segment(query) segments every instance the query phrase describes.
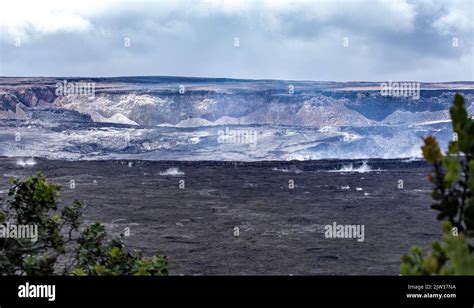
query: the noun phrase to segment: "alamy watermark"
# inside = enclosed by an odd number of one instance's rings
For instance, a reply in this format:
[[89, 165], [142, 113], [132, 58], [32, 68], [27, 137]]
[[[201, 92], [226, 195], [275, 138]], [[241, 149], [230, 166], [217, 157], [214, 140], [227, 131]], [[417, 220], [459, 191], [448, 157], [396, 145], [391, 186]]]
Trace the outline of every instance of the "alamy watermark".
[[390, 81], [387, 83], [381, 83], [381, 88], [380, 92], [382, 96], [403, 97], [411, 97], [417, 101], [420, 97], [420, 83], [416, 82], [394, 82]]
[[257, 141], [258, 131], [251, 129], [230, 129], [226, 126], [225, 130], [219, 130], [218, 135], [217, 142], [227, 144], [247, 144], [256, 145]]
[[95, 99], [95, 82], [68, 82], [67, 80], [63, 80], [65, 81], [56, 83], [56, 89], [55, 94], [58, 96], [85, 96], [90, 99]]
[[28, 282], [25, 283], [18, 286], [18, 297], [21, 298], [45, 298], [49, 300], [47, 301], [55, 301], [56, 297], [55, 294], [55, 285], [39, 285], [31, 284]]
[[365, 242], [365, 225], [355, 225], [357, 224], [345, 225], [338, 224], [334, 221], [333, 224], [325, 226], [325, 234], [324, 232], [326, 238], [336, 238], [355, 239], [359, 242]]
[[0, 224], [0, 238], [4, 238], [25, 239], [30, 239], [33, 243], [37, 242], [38, 238], [38, 225], [22, 225], [12, 224], [7, 222], [4, 224]]

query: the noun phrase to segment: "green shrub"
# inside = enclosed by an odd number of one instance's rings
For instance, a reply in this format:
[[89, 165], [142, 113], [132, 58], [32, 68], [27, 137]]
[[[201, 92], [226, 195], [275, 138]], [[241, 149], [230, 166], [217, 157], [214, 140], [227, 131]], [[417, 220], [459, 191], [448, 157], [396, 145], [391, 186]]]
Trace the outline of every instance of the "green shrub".
[[58, 202], [61, 186], [47, 182], [43, 174], [39, 173], [24, 180], [13, 179], [4, 210], [0, 212], [0, 225], [31, 226], [36, 226], [37, 233], [36, 242], [29, 239], [14, 237], [0, 237], [0, 275], [37, 275], [41, 276], [52, 275], [168, 275], [168, 263], [165, 257], [157, 256], [150, 258], [144, 258], [139, 252], [126, 250], [123, 243], [123, 234], [117, 238], [109, 239], [105, 227], [98, 223], [81, 228], [81, 219], [84, 207], [81, 202], [75, 201], [71, 206], [65, 206], [58, 210]]
[[443, 225], [444, 243], [436, 241], [431, 244], [432, 249], [427, 255], [423, 255], [422, 248], [418, 246], [412, 247], [410, 253], [403, 256], [400, 271], [402, 275], [474, 275], [474, 260], [473, 249], [469, 242], [474, 234], [474, 169], [474, 121], [468, 116], [462, 95], [456, 94], [450, 112], [453, 130], [453, 140], [449, 144], [447, 152], [444, 156], [435, 138], [431, 137], [425, 138], [422, 150], [425, 160], [432, 165], [433, 169], [428, 178], [435, 186], [431, 197], [435, 201], [431, 207], [438, 211], [438, 220], [446, 220]]
[[474, 275], [474, 254], [472, 254], [467, 240], [463, 233], [457, 235], [453, 234], [453, 230], [452, 225], [448, 222], [444, 222], [443, 226], [444, 240], [444, 244], [437, 241], [431, 242], [431, 251], [424, 257], [422, 247], [416, 246], [412, 247], [409, 254], [403, 256], [400, 271], [402, 275]]

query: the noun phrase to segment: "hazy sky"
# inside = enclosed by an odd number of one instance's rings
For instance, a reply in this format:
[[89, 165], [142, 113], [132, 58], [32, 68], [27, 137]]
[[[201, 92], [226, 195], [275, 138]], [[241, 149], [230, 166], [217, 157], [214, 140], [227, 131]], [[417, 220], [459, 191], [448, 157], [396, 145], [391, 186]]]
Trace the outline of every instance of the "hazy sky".
[[160, 75], [319, 80], [343, 81], [356, 80], [378, 81], [395, 80], [438, 81], [474, 80], [474, 0], [417, 1], [405, 0], [348, 0], [344, 1], [290, 0], [261, 0], [249, 1], [227, 0], [99, 1], [95, 0], [65, 1], [14, 0], [2, 3], [0, 13], [0, 76], [99, 76]]

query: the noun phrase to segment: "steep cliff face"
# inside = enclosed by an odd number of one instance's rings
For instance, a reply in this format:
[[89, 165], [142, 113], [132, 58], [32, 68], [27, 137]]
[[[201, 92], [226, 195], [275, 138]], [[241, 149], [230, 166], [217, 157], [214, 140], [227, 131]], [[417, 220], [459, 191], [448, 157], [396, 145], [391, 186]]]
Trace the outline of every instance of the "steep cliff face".
[[295, 125], [300, 126], [317, 127], [329, 125], [368, 125], [373, 123], [358, 112], [345, 107], [344, 100], [336, 100], [320, 94], [282, 97], [271, 95], [249, 95], [245, 93], [224, 94], [210, 93], [204, 94], [190, 92], [185, 96], [161, 94], [143, 95], [133, 93], [124, 95], [110, 94], [97, 94], [94, 99], [76, 96], [59, 97], [55, 102], [64, 108], [74, 110], [91, 115], [95, 121], [104, 122], [114, 119], [121, 119], [123, 123], [129, 122], [149, 126], [169, 126], [192, 127], [207, 125], [246, 124]]
[[54, 107], [54, 102], [57, 97], [55, 94], [55, 88], [48, 85], [32, 86], [4, 86], [0, 85], [0, 118], [9, 118], [13, 119], [18, 117], [22, 117], [21, 110], [30, 107], [37, 108], [46, 107]]
[[[45, 79], [42, 84], [40, 79], [5, 83], [0, 80], [0, 118], [13, 118], [25, 115], [21, 111], [25, 108], [58, 108], [76, 111], [88, 115], [96, 122], [117, 123], [130, 125], [192, 127], [219, 125], [251, 124], [300, 126], [309, 127], [340, 126], [365, 126], [378, 124], [410, 124], [431, 121], [441, 121], [449, 119], [447, 112], [453, 95], [455, 91], [448, 89], [430, 89], [430, 84], [426, 85], [419, 98], [382, 96], [375, 82], [370, 90], [343, 90], [348, 87], [354, 87], [361, 83], [351, 83], [347, 84], [295, 82], [291, 85], [292, 91], [289, 91], [289, 82], [277, 81], [238, 81], [179, 78], [144, 78], [95, 79], [85, 80], [95, 84], [93, 95], [72, 94], [57, 96], [55, 92], [57, 83], [64, 81], [53, 79]], [[469, 104], [474, 101], [474, 90], [469, 88], [463, 91]]]
[[[94, 121], [157, 126], [196, 127], [210, 125], [258, 124], [267, 125], [285, 125], [311, 127], [334, 126], [364, 126], [378, 124], [413, 124], [436, 120], [440, 121], [449, 119], [448, 110], [454, 91], [447, 90], [431, 91], [417, 100], [406, 98], [383, 97], [377, 91], [373, 91], [362, 97], [356, 92], [335, 94], [322, 92], [290, 94], [257, 90], [253, 93], [236, 89], [231, 93], [191, 91], [182, 95], [166, 92], [155, 92], [151, 94], [136, 93], [120, 94], [108, 92], [99, 93], [92, 99], [82, 96], [57, 97], [55, 104], [67, 109], [75, 110], [91, 115]], [[474, 101], [474, 91], [463, 91], [469, 103]]]
[[[382, 95], [377, 83], [326, 83], [271, 81], [245, 81], [204, 79], [143, 77], [139, 78], [110, 78], [85, 80], [94, 84], [94, 92], [88, 95], [78, 94], [56, 95], [56, 87], [59, 79], [0, 79], [0, 119], [0, 156], [39, 156], [70, 159], [119, 158], [186, 160], [273, 160], [344, 158], [394, 158], [420, 156], [421, 137], [433, 134], [443, 145], [453, 138], [448, 110], [455, 92], [460, 92], [465, 96], [470, 114], [474, 113], [474, 83], [436, 85], [424, 84], [418, 100], [408, 96], [395, 97]], [[233, 137], [246, 134], [254, 136], [250, 141]], [[15, 141], [16, 132], [22, 133], [22, 144]], [[79, 78], [70, 82], [82, 82]], [[221, 142], [230, 139], [234, 142]]]

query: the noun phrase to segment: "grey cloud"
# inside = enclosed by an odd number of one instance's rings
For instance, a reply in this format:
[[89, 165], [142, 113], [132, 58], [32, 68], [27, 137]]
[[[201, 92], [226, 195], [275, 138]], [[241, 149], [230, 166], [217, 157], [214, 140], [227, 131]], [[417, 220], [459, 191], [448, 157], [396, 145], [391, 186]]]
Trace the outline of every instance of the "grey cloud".
[[[29, 32], [31, 36], [19, 47], [14, 47], [12, 39], [3, 27], [3, 35], [0, 39], [0, 75], [15, 76], [85, 76], [164, 75], [322, 80], [378, 80], [399, 79], [428, 81], [473, 80], [473, 27], [465, 25], [459, 29], [449, 25], [455, 15], [463, 11], [456, 8], [466, 6], [465, 2], [434, 1], [411, 1], [402, 5], [400, 10], [409, 16], [395, 16], [399, 7], [387, 7], [383, 2], [377, 3], [361, 0], [347, 8], [322, 7], [321, 12], [312, 11], [305, 7], [271, 8], [258, 1], [235, 9], [216, 6], [196, 5], [196, 1], [181, 1], [180, 5], [118, 3], [108, 9], [83, 16], [91, 25], [90, 29], [78, 31], [57, 31], [50, 33]], [[233, 37], [240, 38], [240, 47], [233, 47]], [[456, 49], [452, 45], [453, 36], [459, 38], [459, 45]], [[124, 47], [125, 37], [130, 38], [131, 48]], [[342, 44], [345, 35], [351, 44], [346, 48]], [[463, 10], [468, 19], [473, 11]]]

